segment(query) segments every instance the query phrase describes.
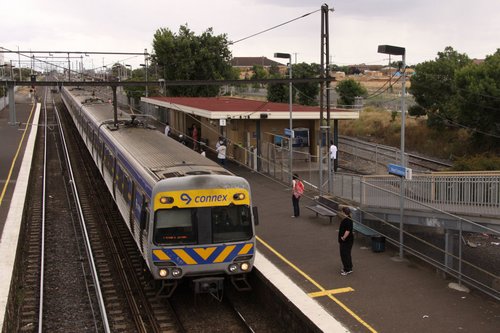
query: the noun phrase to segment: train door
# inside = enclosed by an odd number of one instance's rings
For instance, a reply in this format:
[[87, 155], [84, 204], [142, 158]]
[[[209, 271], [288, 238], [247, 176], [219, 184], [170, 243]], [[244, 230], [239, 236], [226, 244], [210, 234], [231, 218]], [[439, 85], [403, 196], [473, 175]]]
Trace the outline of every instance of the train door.
[[140, 229], [139, 236], [140, 242], [139, 246], [143, 254], [145, 253], [144, 242], [148, 243], [147, 242], [148, 236], [149, 229], [148, 231], [150, 217], [149, 208], [150, 210], [148, 197], [144, 194], [141, 194], [141, 196], [137, 198], [140, 202], [139, 223], [139, 231]]
[[134, 211], [135, 193], [136, 195], [135, 186], [135, 182], [131, 181], [129, 177], [129, 179], [127, 182], [129, 185], [128, 193], [127, 194], [127, 199], [128, 197], [127, 203], [129, 206], [129, 222], [131, 226], [131, 229], [135, 229], [136, 225], [134, 219]]

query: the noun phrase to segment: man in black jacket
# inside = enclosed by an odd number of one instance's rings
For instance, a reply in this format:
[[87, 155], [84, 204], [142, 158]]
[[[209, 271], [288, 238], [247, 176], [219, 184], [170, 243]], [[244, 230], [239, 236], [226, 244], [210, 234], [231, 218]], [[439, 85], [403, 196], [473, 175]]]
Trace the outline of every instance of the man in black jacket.
[[352, 268], [353, 268], [351, 255], [351, 251], [353, 246], [354, 239], [353, 232], [353, 223], [350, 209], [347, 207], [343, 207], [342, 210], [346, 217], [341, 221], [339, 228], [338, 241], [339, 243], [341, 260], [343, 265], [343, 268], [340, 275], [347, 275], [353, 272]]

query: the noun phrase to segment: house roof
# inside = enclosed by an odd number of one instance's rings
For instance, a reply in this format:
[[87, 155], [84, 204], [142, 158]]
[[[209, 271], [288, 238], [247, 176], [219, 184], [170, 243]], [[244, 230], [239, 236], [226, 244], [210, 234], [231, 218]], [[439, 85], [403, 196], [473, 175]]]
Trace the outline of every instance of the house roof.
[[231, 66], [236, 67], [252, 67], [255, 65], [260, 65], [264, 67], [269, 67], [273, 65], [278, 66], [286, 66], [280, 63], [269, 59], [263, 56], [260, 57], [235, 57], [231, 59]]
[[[172, 109], [187, 113], [193, 114], [210, 119], [236, 118], [245, 119], [257, 119], [261, 118], [274, 119], [289, 119], [290, 111], [290, 105], [287, 103], [278, 103], [245, 99], [230, 97], [151, 97], [147, 98], [141, 98], [141, 101], [158, 106]], [[316, 106], [308, 106], [292, 104], [293, 119], [320, 119], [320, 108]], [[331, 109], [331, 119], [357, 119], [359, 115], [358, 110], [335, 109]]]

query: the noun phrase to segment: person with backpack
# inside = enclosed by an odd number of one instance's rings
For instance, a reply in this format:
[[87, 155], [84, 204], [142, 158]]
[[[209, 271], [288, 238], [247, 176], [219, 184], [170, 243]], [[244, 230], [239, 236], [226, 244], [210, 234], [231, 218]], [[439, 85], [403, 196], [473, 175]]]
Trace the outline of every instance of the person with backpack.
[[295, 218], [300, 216], [300, 212], [299, 201], [304, 192], [304, 186], [302, 182], [299, 178], [298, 174], [294, 174], [293, 176], [292, 183], [292, 201], [294, 214], [291, 218]]

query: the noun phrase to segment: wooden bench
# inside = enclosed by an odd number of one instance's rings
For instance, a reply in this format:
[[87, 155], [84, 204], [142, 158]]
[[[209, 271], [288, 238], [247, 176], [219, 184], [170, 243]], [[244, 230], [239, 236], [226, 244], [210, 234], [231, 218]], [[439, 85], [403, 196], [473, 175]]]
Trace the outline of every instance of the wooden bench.
[[321, 196], [315, 200], [315, 204], [308, 206], [306, 206], [306, 208], [315, 212], [317, 218], [319, 214], [320, 215], [329, 217], [330, 223], [332, 223], [332, 218], [337, 216], [338, 204], [335, 202], [327, 199]]

